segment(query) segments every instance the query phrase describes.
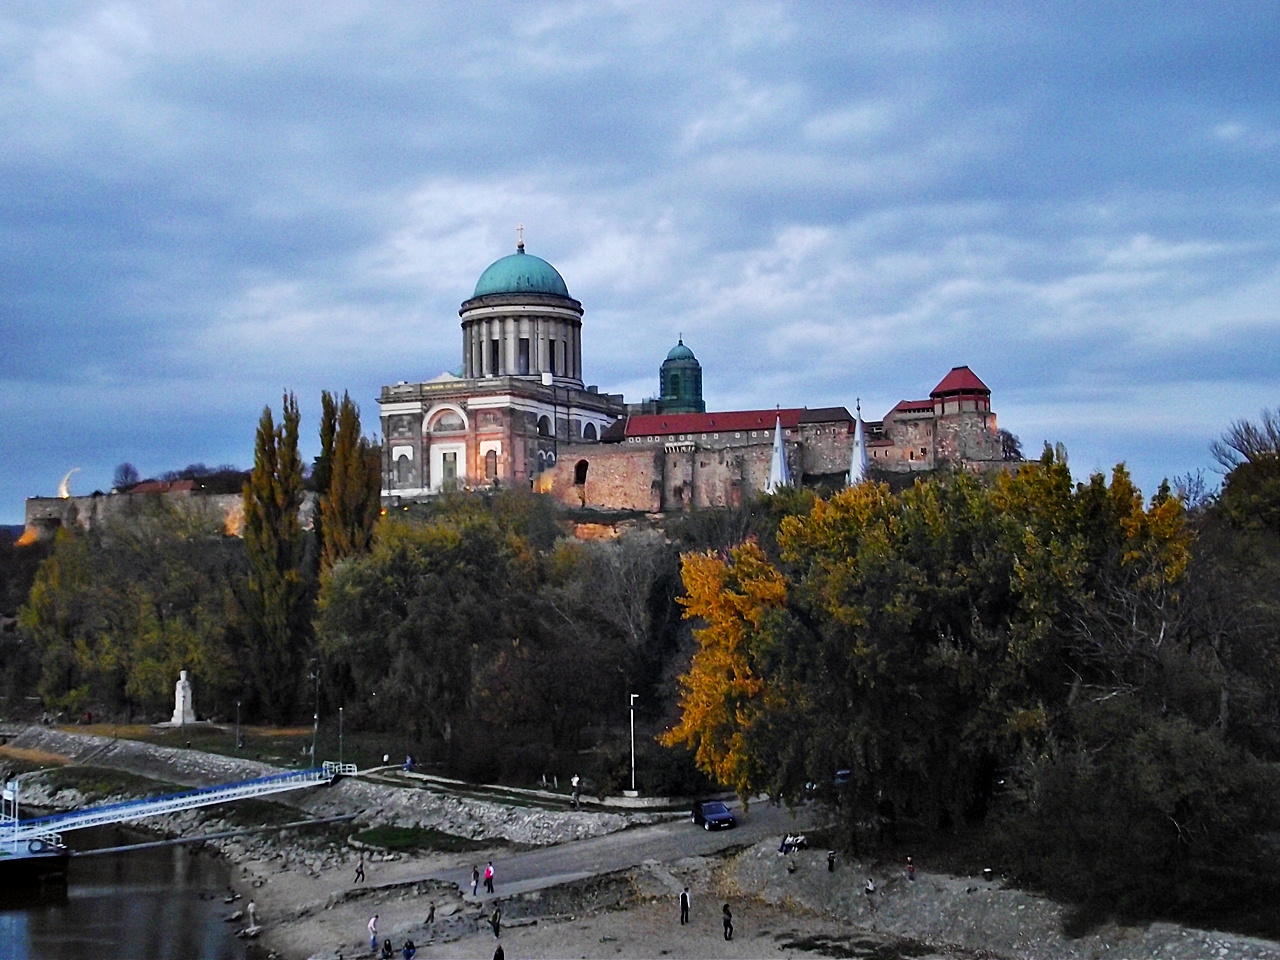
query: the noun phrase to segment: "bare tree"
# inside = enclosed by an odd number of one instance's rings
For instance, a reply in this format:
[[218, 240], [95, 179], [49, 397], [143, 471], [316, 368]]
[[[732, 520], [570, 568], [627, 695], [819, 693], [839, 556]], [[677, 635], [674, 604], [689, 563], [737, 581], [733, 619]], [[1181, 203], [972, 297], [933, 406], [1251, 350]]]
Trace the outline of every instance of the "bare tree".
[[1264, 409], [1257, 424], [1247, 420], [1236, 420], [1223, 437], [1210, 445], [1211, 452], [1220, 465], [1229, 472], [1244, 463], [1254, 464], [1266, 460], [1274, 461], [1280, 457], [1280, 410]]
[[115, 470], [113, 477], [113, 487], [122, 490], [131, 487], [139, 482], [140, 477], [138, 472], [132, 463], [125, 462], [118, 465]]

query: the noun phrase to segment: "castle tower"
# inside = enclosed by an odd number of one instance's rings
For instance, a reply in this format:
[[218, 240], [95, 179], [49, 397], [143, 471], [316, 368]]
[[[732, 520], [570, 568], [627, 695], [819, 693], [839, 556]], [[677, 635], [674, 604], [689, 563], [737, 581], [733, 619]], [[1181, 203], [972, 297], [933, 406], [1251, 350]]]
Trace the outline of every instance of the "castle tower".
[[495, 261], [481, 274], [472, 296], [459, 308], [463, 338], [463, 377], [469, 379], [509, 376], [544, 380], [547, 373], [554, 384], [582, 388], [581, 343], [582, 304], [571, 298], [563, 278], [553, 266], [541, 258], [526, 253], [522, 238], [515, 253]]
[[692, 351], [685, 346], [681, 337], [678, 344], [670, 350], [660, 370], [660, 388], [659, 411], [663, 413], [704, 413], [706, 409], [702, 393], [702, 368]]

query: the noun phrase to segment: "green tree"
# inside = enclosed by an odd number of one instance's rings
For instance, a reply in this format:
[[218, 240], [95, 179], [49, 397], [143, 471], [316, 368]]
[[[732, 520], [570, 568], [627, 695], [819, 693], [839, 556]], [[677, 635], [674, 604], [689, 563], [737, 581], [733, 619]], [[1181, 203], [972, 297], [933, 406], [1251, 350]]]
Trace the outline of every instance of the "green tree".
[[326, 392], [323, 396], [325, 415], [322, 419], [321, 440], [324, 453], [317, 465], [317, 484], [320, 494], [321, 563], [326, 570], [345, 557], [366, 553], [372, 544], [374, 529], [381, 510], [381, 461], [378, 446], [362, 436], [358, 408], [345, 391], [336, 416], [336, 428], [331, 424], [333, 398]]
[[247, 654], [259, 711], [274, 722], [283, 723], [293, 719], [299, 695], [299, 685], [310, 642], [311, 586], [302, 573], [307, 543], [298, 517], [303, 498], [303, 474], [298, 445], [300, 415], [294, 395], [284, 394], [280, 425], [274, 424], [270, 406], [264, 409], [257, 429], [253, 470], [244, 489], [244, 541], [250, 568], [243, 600], [248, 643]]
[[239, 541], [223, 536], [221, 517], [201, 514], [194, 503], [178, 507], [158, 497], [137, 503], [131, 515], [99, 527], [92, 533], [59, 532], [51, 557], [41, 566], [21, 617], [22, 634], [40, 653], [42, 668], [39, 688], [47, 706], [79, 713], [90, 706], [99, 713], [165, 715], [172, 704], [172, 685], [180, 669], [192, 670], [201, 685], [202, 709], [214, 713], [229, 700], [236, 683], [231, 652], [237, 634], [231, 588], [242, 578], [243, 551]]

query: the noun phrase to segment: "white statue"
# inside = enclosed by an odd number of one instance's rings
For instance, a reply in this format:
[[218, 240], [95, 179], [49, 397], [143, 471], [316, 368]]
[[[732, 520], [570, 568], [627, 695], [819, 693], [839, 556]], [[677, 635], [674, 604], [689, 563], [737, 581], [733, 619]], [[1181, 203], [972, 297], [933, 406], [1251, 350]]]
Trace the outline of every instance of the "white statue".
[[196, 718], [193, 705], [192, 685], [188, 679], [186, 670], [180, 670], [180, 677], [175, 686], [175, 706], [173, 716], [170, 722], [173, 725], [183, 725], [196, 722]]

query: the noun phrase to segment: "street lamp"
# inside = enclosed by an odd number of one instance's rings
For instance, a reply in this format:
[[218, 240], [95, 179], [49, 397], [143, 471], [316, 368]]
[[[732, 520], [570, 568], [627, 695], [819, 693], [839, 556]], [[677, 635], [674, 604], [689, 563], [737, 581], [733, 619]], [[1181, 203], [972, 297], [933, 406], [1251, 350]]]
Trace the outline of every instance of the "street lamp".
[[632, 795], [636, 795], [635, 760], [635, 738], [634, 705], [635, 701], [638, 697], [638, 694], [633, 693], [629, 695], [631, 747], [631, 791]]
[[313, 658], [311, 662], [313, 665], [311, 677], [315, 682], [315, 694], [313, 720], [313, 741], [311, 747], [311, 767], [316, 767], [316, 746], [318, 735], [318, 702], [319, 680], [320, 678], [318, 666], [318, 660]]
[[241, 746], [240, 722], [241, 716], [240, 712], [241, 708], [241, 700], [236, 700], [236, 730], [235, 741], [237, 753]]
[[339, 763], [342, 764], [343, 760], [343, 715], [344, 707], [340, 706], [339, 711]]

